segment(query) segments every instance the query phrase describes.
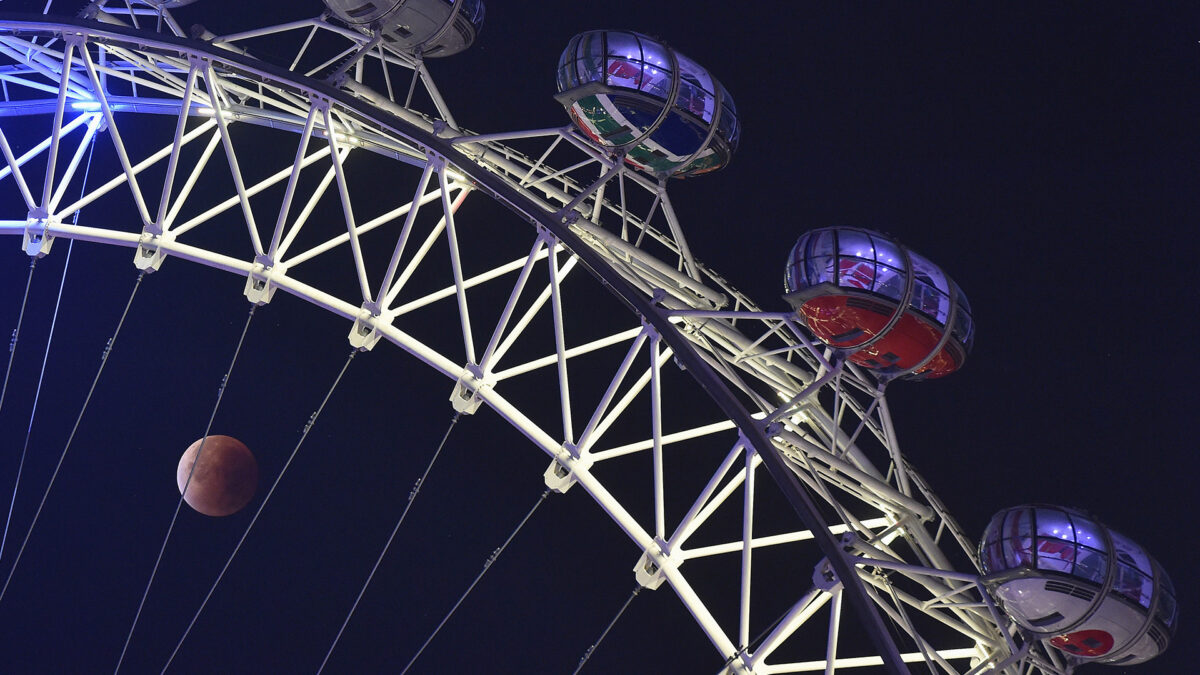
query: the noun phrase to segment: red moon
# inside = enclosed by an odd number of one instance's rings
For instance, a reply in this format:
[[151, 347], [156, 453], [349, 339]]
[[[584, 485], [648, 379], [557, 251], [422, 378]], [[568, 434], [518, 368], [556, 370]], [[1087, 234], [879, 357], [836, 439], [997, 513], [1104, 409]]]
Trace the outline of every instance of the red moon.
[[[187, 491], [183, 498], [193, 509], [205, 515], [217, 517], [235, 513], [244, 507], [254, 496], [258, 480], [258, 469], [255, 457], [245, 444], [234, 438], [222, 435], [209, 435], [206, 440], [197, 440], [189, 446], [180, 459], [177, 470], [177, 482], [181, 494], [187, 484]], [[188, 485], [188, 478], [202, 441], [204, 448]]]

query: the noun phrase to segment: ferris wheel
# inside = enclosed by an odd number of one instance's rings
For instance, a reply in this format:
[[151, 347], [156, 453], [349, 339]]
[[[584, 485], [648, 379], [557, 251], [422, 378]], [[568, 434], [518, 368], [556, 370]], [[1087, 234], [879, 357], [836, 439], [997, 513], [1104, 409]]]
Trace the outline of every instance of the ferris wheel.
[[[901, 450], [887, 404], [890, 381], [947, 376], [965, 362], [975, 332], [965, 294], [940, 267], [890, 237], [854, 227], [823, 228], [800, 237], [787, 261], [788, 310], [768, 312], [695, 257], [669, 195], [672, 180], [718, 170], [736, 152], [741, 126], [734, 100], [715, 73], [656, 39], [630, 31], [592, 31], [564, 39], [556, 97], [568, 112], [561, 127], [478, 132], [460, 127], [425, 63], [469, 48], [485, 19], [479, 0], [329, 1], [319, 16], [222, 35], [179, 25], [171, 12], [189, 1], [94, 1], [78, 16], [0, 17], [0, 205], [0, 232], [19, 240], [26, 261], [59, 256], [67, 240], [124, 248], [139, 286], [190, 262], [244, 279], [243, 297], [256, 309], [289, 294], [343, 321], [353, 360], [386, 349], [405, 354], [439, 377], [445, 389], [410, 395], [443, 398], [455, 421], [491, 412], [543, 456], [546, 494], [584, 493], [639, 552], [628, 560], [635, 588], [673, 594], [712, 649], [711, 673], [906, 672], [909, 664], [935, 672], [1066, 673], [1088, 661], [1137, 663], [1166, 649], [1177, 615], [1170, 581], [1146, 551], [1084, 513], [1040, 505], [1001, 511], [977, 548]], [[22, 523], [16, 522], [0, 557], [8, 584], [21, 577]], [[387, 409], [390, 391], [357, 392], [365, 409]], [[281, 472], [228, 559], [232, 562], [283, 476]], [[345, 630], [371, 579], [357, 598], [346, 598]], [[321, 423], [314, 413], [296, 447]], [[429, 472], [407, 494], [411, 506]]]

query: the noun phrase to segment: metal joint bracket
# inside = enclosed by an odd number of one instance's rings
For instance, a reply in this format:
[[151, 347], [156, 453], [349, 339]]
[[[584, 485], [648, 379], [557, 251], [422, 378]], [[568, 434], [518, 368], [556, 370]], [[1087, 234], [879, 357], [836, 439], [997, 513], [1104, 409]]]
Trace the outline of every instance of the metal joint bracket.
[[144, 228], [139, 238], [139, 242], [135, 252], [134, 263], [137, 269], [148, 272], [157, 271], [168, 255], [162, 248], [163, 243], [173, 241], [175, 237], [174, 233], [168, 232], [164, 234], [156, 224]]
[[664, 543], [656, 537], [654, 546], [645, 551], [638, 561], [634, 568], [636, 581], [643, 587], [652, 590], [657, 590], [666, 579], [665, 569], [669, 568], [673, 570], [679, 566], [678, 561], [663, 551]]
[[832, 594], [840, 591], [842, 586], [841, 580], [837, 577], [836, 573], [830, 564], [828, 558], [824, 558], [815, 566], [812, 578], [814, 587], [824, 592]]
[[572, 209], [568, 210], [564, 209], [555, 213], [555, 218], [561, 223], [568, 226], [573, 225], [581, 219], [581, 215], [578, 210]]
[[329, 98], [316, 94], [311, 94], [309, 97], [310, 105], [317, 110], [323, 112], [329, 109], [331, 105], [331, 102]]
[[732, 657], [727, 662], [725, 670], [721, 671], [721, 675], [751, 675], [754, 673], [753, 666], [745, 661], [748, 657], [744, 646]]
[[22, 247], [29, 256], [40, 258], [49, 254], [54, 238], [49, 232], [50, 228], [61, 224], [61, 219], [55, 216], [51, 216], [39, 207], [30, 211], [27, 217], [22, 240]]
[[250, 302], [256, 305], [264, 305], [270, 302], [277, 287], [276, 278], [286, 276], [286, 267], [274, 265], [272, 261], [264, 256], [259, 256], [247, 276], [247, 280], [244, 290], [244, 294]]
[[464, 369], [463, 373], [457, 381], [451, 395], [450, 400], [456, 412], [469, 415], [475, 413], [482, 402], [480, 391], [491, 386], [491, 382], [486, 382], [481, 369], [476, 364], [468, 364]]
[[205, 57], [197, 54], [188, 54], [187, 59], [189, 65], [198, 68], [202, 70], [211, 63], [211, 59]]
[[442, 173], [447, 167], [448, 163], [445, 157], [426, 147], [421, 148], [425, 155], [427, 160], [433, 167], [435, 172]]
[[568, 457], [560, 459], [553, 459], [544, 473], [544, 480], [547, 487], [557, 493], [564, 493], [577, 482], [577, 471], [588, 471], [595, 461], [590, 455], [578, 456], [578, 451], [572, 444], [568, 443], [563, 445]]
[[380, 316], [365, 304], [360, 310], [358, 315], [348, 336], [349, 341], [352, 347], [360, 351], [368, 351], [374, 348], [382, 336], [380, 328], [386, 325], [390, 325], [390, 319], [386, 321], [381, 321]]

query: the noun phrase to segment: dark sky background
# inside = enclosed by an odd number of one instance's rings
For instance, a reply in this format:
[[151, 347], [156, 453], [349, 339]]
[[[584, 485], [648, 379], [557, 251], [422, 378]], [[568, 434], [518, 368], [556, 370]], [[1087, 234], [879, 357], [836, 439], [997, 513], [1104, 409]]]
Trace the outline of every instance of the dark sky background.
[[[890, 400], [903, 447], [965, 529], [975, 537], [999, 508], [1034, 501], [1081, 507], [1144, 545], [1175, 579], [1183, 626], [1169, 654], [1133, 672], [1187, 673], [1195, 638], [1197, 546], [1185, 522], [1196, 511], [1194, 418], [1200, 297], [1193, 276], [1200, 149], [1197, 139], [1200, 9], [1189, 3], [727, 3], [673, 0], [661, 2], [492, 2], [482, 36], [470, 52], [429, 64], [460, 124], [481, 132], [557, 126], [567, 119], [554, 99], [553, 65], [571, 35], [591, 28], [626, 28], [661, 37], [720, 77], [737, 102], [745, 136], [731, 166], [717, 173], [672, 184], [672, 196], [695, 254], [768, 309], [779, 310], [784, 260], [797, 235], [810, 228], [841, 224], [885, 230], [943, 267], [969, 295], [978, 328], [975, 350], [961, 372], [940, 381], [892, 386]], [[246, 311], [240, 279], [169, 260], [161, 273], [147, 278], [0, 612], [0, 646], [5, 672], [102, 672], [113, 667], [178, 495], [173, 476], [178, 455], [201, 432]], [[313, 672], [449, 419], [449, 383], [384, 345], [355, 363], [177, 660], [175, 672]], [[331, 663], [331, 672], [397, 672], [540, 492], [546, 459], [489, 415], [461, 422]], [[569, 672], [632, 588], [637, 549], [577, 490], [549, 500], [423, 657], [414, 672]], [[214, 431], [237, 435], [258, 451], [265, 482], [273, 477], [347, 354], [346, 324], [281, 295], [256, 319]], [[76, 245], [4, 565], [5, 574], [59, 453], [135, 276], [127, 251]], [[250, 515], [212, 519], [182, 512], [130, 650], [126, 672], [157, 672]], [[722, 665], [668, 589], [640, 596], [588, 666], [595, 673], [716, 672]], [[8, 402], [0, 413], [4, 491], [11, 485], [67, 242], [39, 265]], [[264, 4], [202, 0], [178, 15], [220, 33], [321, 11], [316, 0]], [[27, 264], [14, 240], [0, 258], [0, 327], [14, 326]], [[10, 202], [4, 219], [24, 215]]]

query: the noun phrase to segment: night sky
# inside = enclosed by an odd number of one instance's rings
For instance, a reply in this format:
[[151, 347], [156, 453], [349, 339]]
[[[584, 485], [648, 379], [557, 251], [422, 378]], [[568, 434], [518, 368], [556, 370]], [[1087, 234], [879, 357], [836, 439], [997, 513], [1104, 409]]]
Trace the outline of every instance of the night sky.
[[[968, 533], [976, 537], [999, 508], [1032, 501], [1080, 507], [1144, 545], [1173, 576], [1181, 607], [1181, 628], [1168, 654], [1130, 673], [1184, 673], [1196, 635], [1195, 545], [1185, 521], [1195, 510], [1194, 384], [1200, 376], [1200, 294], [1190, 272], [1197, 255], [1200, 9], [1188, 3], [735, 3], [629, 0], [600, 3], [491, 1], [482, 35], [471, 51], [429, 65], [460, 125], [481, 132], [558, 126], [567, 118], [553, 98], [556, 57], [573, 34], [592, 28], [625, 28], [660, 37], [712, 71], [735, 97], [744, 130], [741, 147], [728, 168], [670, 186], [693, 253], [768, 310], [780, 310], [784, 258], [798, 235], [811, 228], [844, 224], [886, 231], [940, 265], [970, 297], [978, 330], [974, 350], [961, 372], [936, 382], [894, 384], [889, 398], [903, 449]], [[171, 259], [143, 285], [0, 611], [0, 672], [106, 672], [114, 666], [178, 497], [173, 474], [179, 453], [201, 434], [249, 306], [241, 296], [243, 279]], [[357, 357], [174, 664], [173, 672], [314, 672], [415, 482], [450, 422], [450, 382], [385, 344]], [[539, 494], [547, 459], [486, 410], [459, 423], [326, 672], [398, 672]], [[579, 490], [549, 498], [411, 672], [569, 673], [632, 589], [637, 550]], [[281, 294], [255, 317], [213, 430], [244, 440], [258, 455], [266, 489], [346, 358], [348, 324]], [[78, 243], [74, 248], [27, 461], [0, 570], [7, 573], [136, 277], [129, 252]], [[253, 512], [213, 519], [182, 511], [122, 671], [157, 673]], [[722, 664], [669, 589], [640, 595], [584, 670], [597, 673], [716, 673]], [[0, 494], [11, 490], [68, 242], [38, 264], [10, 390], [0, 415]], [[201, 0], [176, 15], [220, 33], [319, 13], [319, 1], [277, 2], [278, 12], [230, 0]], [[0, 255], [0, 331], [15, 327], [28, 263], [14, 239]], [[24, 217], [23, 205], [9, 201], [2, 219]], [[807, 579], [814, 561], [804, 560], [795, 573]]]

